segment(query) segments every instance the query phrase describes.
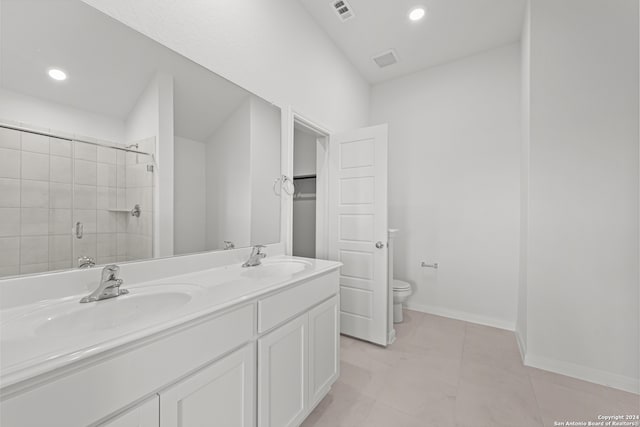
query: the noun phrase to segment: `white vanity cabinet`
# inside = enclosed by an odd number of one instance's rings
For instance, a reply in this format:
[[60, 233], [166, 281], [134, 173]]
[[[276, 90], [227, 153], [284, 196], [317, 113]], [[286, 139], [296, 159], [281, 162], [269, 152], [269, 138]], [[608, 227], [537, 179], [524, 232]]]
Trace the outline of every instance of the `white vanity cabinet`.
[[258, 427], [285, 427], [298, 426], [325, 395], [339, 374], [339, 335], [338, 296], [334, 295], [316, 307], [270, 332], [258, 340]]
[[255, 343], [251, 343], [204, 368], [187, 378], [160, 393], [160, 427], [175, 427], [209, 425], [243, 427], [251, 427], [255, 425], [255, 394], [254, 389], [256, 364]]
[[258, 427], [293, 427], [299, 425], [305, 417], [308, 404], [308, 315], [304, 314], [273, 331], [258, 340], [258, 364], [259, 368], [258, 383]]
[[340, 337], [339, 312], [339, 304], [338, 295], [312, 309], [308, 314], [309, 332], [309, 378], [308, 382], [309, 386], [308, 399], [310, 409], [313, 409], [326, 394], [339, 375], [340, 359], [340, 350], [339, 341]]
[[[157, 334], [112, 350], [67, 367], [63, 371], [36, 377], [2, 390], [0, 412], [0, 426], [20, 427], [43, 426], [68, 427], [107, 424], [122, 414], [122, 409], [164, 390], [184, 378], [188, 378], [216, 360], [223, 360], [226, 354], [235, 349], [242, 348], [255, 340], [256, 316], [256, 304], [254, 302], [230, 308], [163, 331]], [[251, 379], [253, 387], [255, 373]]]
[[325, 395], [339, 374], [339, 291], [337, 265], [329, 270], [275, 287], [220, 309], [158, 331], [153, 334], [69, 364], [52, 373], [46, 371], [0, 389], [0, 425], [13, 427], [34, 426], [169, 427], [187, 426], [272, 427], [298, 426]]

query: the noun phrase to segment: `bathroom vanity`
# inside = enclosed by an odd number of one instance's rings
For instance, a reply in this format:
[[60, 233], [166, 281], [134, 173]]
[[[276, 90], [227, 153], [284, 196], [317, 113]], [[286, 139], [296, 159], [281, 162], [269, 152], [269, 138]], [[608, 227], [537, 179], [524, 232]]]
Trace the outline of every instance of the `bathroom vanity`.
[[25, 303], [5, 308], [1, 311], [1, 391], [0, 424], [4, 426], [130, 426], [157, 427], [202, 425], [279, 427], [299, 425], [329, 390], [339, 375], [339, 320], [338, 269], [341, 263], [282, 256], [266, 258], [260, 266], [243, 269], [238, 263], [134, 284], [128, 284], [126, 268], [121, 274], [129, 293], [116, 298], [80, 305], [81, 293]]

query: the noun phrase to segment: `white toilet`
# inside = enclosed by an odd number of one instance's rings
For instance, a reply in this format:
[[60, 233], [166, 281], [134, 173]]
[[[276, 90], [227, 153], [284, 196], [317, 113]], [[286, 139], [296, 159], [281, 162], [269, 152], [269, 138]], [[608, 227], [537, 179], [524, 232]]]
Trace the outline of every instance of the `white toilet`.
[[412, 290], [411, 285], [407, 282], [393, 279], [393, 284], [393, 319], [394, 323], [399, 323], [403, 321], [403, 305], [406, 301], [412, 294]]
[[388, 280], [391, 288], [392, 288], [393, 300], [393, 323], [399, 323], [403, 321], [403, 303], [412, 295], [413, 291], [409, 283], [401, 280], [396, 280], [393, 275], [393, 264], [394, 248], [393, 241], [399, 230], [397, 229], [390, 229], [388, 236], [389, 237], [388, 244], [388, 253], [389, 259], [388, 268], [389, 276]]

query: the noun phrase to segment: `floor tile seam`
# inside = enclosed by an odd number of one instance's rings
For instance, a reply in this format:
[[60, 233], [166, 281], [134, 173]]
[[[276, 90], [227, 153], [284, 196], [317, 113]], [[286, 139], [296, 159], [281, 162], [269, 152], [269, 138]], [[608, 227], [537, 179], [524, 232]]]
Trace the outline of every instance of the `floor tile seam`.
[[538, 398], [538, 394], [535, 387], [534, 387], [530, 372], [527, 371], [526, 373], [528, 380], [528, 382], [531, 388], [535, 403], [538, 414], [540, 420], [541, 426], [545, 427], [545, 422], [540, 404]]
[[467, 339], [467, 328], [468, 322], [465, 322], [464, 329], [464, 333], [463, 344], [461, 353], [460, 358], [460, 362], [458, 372], [458, 380], [456, 386], [454, 402], [453, 407], [453, 414], [454, 418], [453, 420], [456, 426], [459, 426], [460, 424], [458, 421], [458, 404], [460, 384], [462, 379], [462, 372], [464, 360], [464, 356]]
[[[373, 402], [372, 408], [377, 403], [386, 407], [394, 410], [401, 413], [406, 416], [416, 420], [419, 420], [418, 416], [415, 415], [407, 412], [404, 410], [392, 404], [383, 401], [378, 398]], [[371, 409], [367, 415], [367, 419], [371, 413]]]
[[[504, 365], [490, 363], [480, 360], [473, 360], [469, 359], [469, 352], [467, 349], [467, 341], [465, 338], [465, 343], [462, 354], [461, 372], [462, 374], [462, 367], [465, 363], [469, 363], [476, 364], [492, 369], [497, 369], [503, 373], [524, 379], [530, 382], [530, 373], [526, 370], [526, 366], [522, 362], [521, 360], [518, 360], [518, 366], [524, 369], [523, 370], [522, 373], [518, 373], [511, 370], [508, 368], [502, 366]], [[496, 359], [492, 359], [498, 362], [500, 362]]]

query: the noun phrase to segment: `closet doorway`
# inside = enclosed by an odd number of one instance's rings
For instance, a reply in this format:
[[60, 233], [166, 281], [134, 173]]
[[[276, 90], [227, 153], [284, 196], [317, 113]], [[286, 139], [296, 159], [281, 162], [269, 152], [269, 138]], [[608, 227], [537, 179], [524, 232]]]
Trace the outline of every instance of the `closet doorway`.
[[293, 199], [292, 238], [292, 255], [304, 257], [327, 259], [327, 245], [326, 220], [328, 177], [327, 171], [328, 139], [328, 134], [311, 124], [297, 117], [294, 121], [293, 156], [293, 177], [295, 188]]

